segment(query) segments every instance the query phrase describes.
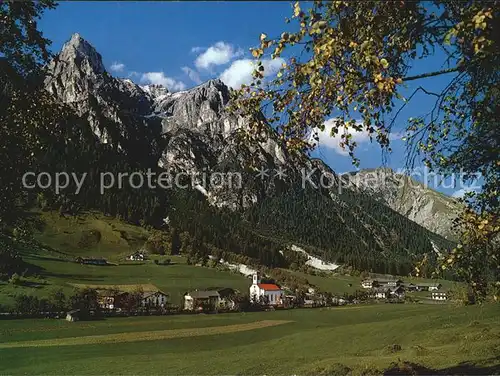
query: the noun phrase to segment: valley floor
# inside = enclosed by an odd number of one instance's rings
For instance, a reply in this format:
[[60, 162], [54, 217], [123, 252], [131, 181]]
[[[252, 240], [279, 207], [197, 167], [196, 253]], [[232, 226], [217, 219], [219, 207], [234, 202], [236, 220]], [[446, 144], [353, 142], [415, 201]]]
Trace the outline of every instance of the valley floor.
[[[68, 297], [74, 293], [75, 287], [118, 287], [123, 290], [141, 286], [148, 290], [147, 285], [152, 290], [159, 289], [169, 294], [169, 302], [175, 305], [182, 305], [184, 293], [197, 289], [221, 288], [230, 287], [247, 294], [251, 280], [237, 272], [223, 271], [211, 268], [188, 265], [184, 256], [166, 256], [150, 255], [151, 259], [146, 261], [127, 261], [126, 257], [140, 249], [150, 234], [145, 229], [125, 223], [98, 213], [90, 213], [74, 217], [62, 217], [56, 212], [36, 213], [44, 223], [44, 230], [37, 234], [37, 239], [45, 248], [29, 248], [22, 251], [23, 260], [31, 266], [34, 275], [28, 276], [16, 285], [0, 280], [0, 312], [4, 312], [13, 307], [16, 296], [21, 294], [34, 295], [40, 298], [47, 298], [53, 292], [61, 288]], [[311, 275], [296, 271], [289, 271], [294, 275], [307, 281], [321, 290], [340, 297], [345, 293], [353, 293], [360, 288], [361, 277], [337, 274]], [[81, 265], [73, 261], [78, 257], [105, 257], [113, 266]], [[100, 241], [88, 247], [78, 246], [81, 240], [89, 231], [97, 231], [100, 235]], [[167, 258], [171, 260], [171, 265], [156, 265], [153, 259], [160, 260]], [[404, 277], [406, 282], [437, 282], [431, 280], [415, 279]], [[451, 288], [453, 283], [449, 281], [439, 280], [445, 290]], [[417, 293], [416, 298], [426, 299], [430, 293]]]
[[500, 371], [500, 305], [460, 307], [405, 304], [379, 304], [316, 309], [302, 309], [273, 312], [121, 318], [72, 323], [61, 320], [0, 320], [0, 374], [226, 374], [345, 374], [350, 368], [353, 374], [382, 374], [396, 363], [404, 367], [411, 367], [422, 374], [492, 374]]

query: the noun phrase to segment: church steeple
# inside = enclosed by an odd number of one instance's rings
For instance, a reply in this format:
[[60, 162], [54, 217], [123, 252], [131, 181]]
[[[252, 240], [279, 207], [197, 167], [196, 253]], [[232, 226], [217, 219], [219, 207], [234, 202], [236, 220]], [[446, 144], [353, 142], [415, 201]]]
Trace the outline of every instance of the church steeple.
[[253, 275], [253, 285], [256, 285], [260, 283], [259, 273], [257, 272], [256, 271]]

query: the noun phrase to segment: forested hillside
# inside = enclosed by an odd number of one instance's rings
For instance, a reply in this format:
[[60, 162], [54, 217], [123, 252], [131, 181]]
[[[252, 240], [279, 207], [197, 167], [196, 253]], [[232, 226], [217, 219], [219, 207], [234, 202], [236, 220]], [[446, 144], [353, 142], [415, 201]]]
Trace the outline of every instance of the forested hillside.
[[[314, 164], [308, 158], [301, 167], [288, 155], [270, 131], [264, 135], [264, 139], [244, 146], [235, 141], [240, 130], [247, 126], [245, 118], [238, 118], [225, 112], [229, 99], [229, 89], [219, 80], [210, 81], [185, 92], [172, 94], [165, 89], [153, 91], [129, 81], [115, 78], [105, 71], [101, 57], [87, 41], [75, 34], [49, 66], [43, 89], [46, 102], [39, 118], [29, 118], [27, 130], [34, 142], [24, 146], [34, 156], [26, 168], [34, 172], [88, 174], [79, 192], [74, 181], [63, 190], [56, 193], [53, 188], [24, 190], [18, 205], [25, 210], [35, 207], [44, 210], [57, 211], [62, 215], [74, 215], [89, 210], [97, 210], [136, 225], [159, 229], [171, 245], [171, 251], [188, 253], [193, 261], [206, 261], [209, 254], [246, 256], [253, 262], [272, 267], [287, 266], [291, 261], [284, 250], [292, 244], [297, 243], [328, 260], [375, 272], [402, 274], [410, 272], [414, 261], [424, 253], [434, 255], [431, 239], [440, 247], [449, 246], [445, 241], [377, 201], [354, 190], [344, 189], [339, 196], [334, 189], [303, 189], [293, 171]], [[102, 190], [100, 179], [102, 172], [116, 177], [121, 173], [148, 172], [170, 171], [183, 172], [187, 181], [192, 174], [206, 172], [208, 176], [216, 172], [229, 171], [243, 174], [243, 185], [236, 188], [200, 189], [153, 189], [145, 184], [138, 189], [126, 184]], [[270, 170], [285, 167], [292, 171], [288, 180], [259, 179], [249, 166], [257, 161]], [[7, 98], [18, 105], [26, 107], [16, 94], [7, 92]], [[327, 171], [335, 180], [338, 176], [332, 171]]]

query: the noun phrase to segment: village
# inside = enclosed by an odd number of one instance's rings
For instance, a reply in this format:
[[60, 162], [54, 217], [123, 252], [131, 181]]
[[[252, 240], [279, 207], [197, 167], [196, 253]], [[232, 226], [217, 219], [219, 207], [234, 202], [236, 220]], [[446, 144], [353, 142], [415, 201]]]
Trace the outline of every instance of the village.
[[[412, 283], [406, 283], [400, 279], [361, 279], [360, 284], [360, 289], [351, 295], [346, 293], [335, 296], [329, 293], [317, 292], [313, 287], [301, 292], [292, 291], [285, 286], [281, 286], [272, 280], [266, 279], [258, 272], [251, 274], [251, 282], [247, 292], [239, 291], [230, 287], [211, 287], [184, 292], [179, 304], [173, 302], [168, 292], [157, 290], [145, 291], [140, 288], [134, 291], [121, 291], [116, 288], [96, 289], [97, 302], [101, 312], [105, 314], [160, 314], [191, 313], [214, 313], [320, 307], [337, 306], [349, 304], [374, 303], [401, 303], [415, 301], [406, 298], [408, 294], [429, 292], [423, 298], [430, 303], [436, 303], [448, 300], [448, 292], [443, 290], [441, 284], [424, 282]], [[76, 321], [80, 319], [81, 310], [75, 309], [67, 313], [66, 320], [71, 321]], [[144, 261], [145, 255], [133, 254], [127, 259], [131, 260]], [[78, 260], [83, 263], [92, 262], [87, 260]], [[103, 260], [99, 260], [95, 263], [102, 265]]]

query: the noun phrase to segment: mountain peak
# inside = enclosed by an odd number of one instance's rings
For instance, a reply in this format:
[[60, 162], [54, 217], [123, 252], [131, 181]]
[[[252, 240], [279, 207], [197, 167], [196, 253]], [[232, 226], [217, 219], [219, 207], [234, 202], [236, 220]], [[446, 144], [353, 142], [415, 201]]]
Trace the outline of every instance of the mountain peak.
[[150, 85], [145, 85], [141, 86], [141, 87], [145, 93], [146, 92], [151, 98], [156, 99], [161, 99], [165, 97], [169, 92], [169, 90], [164, 86], [160, 84], [148, 84]]
[[95, 48], [78, 33], [74, 33], [71, 37], [69, 41], [65, 43], [59, 55], [59, 60], [69, 61], [73, 61], [80, 66], [85, 61], [95, 73], [101, 74], [105, 72], [105, 69], [103, 64], [101, 55], [97, 52]]
[[223, 81], [218, 78], [214, 78], [216, 79], [211, 79], [198, 85], [197, 88], [215, 89], [221, 91], [228, 91], [228, 89], [227, 85], [225, 85]]

